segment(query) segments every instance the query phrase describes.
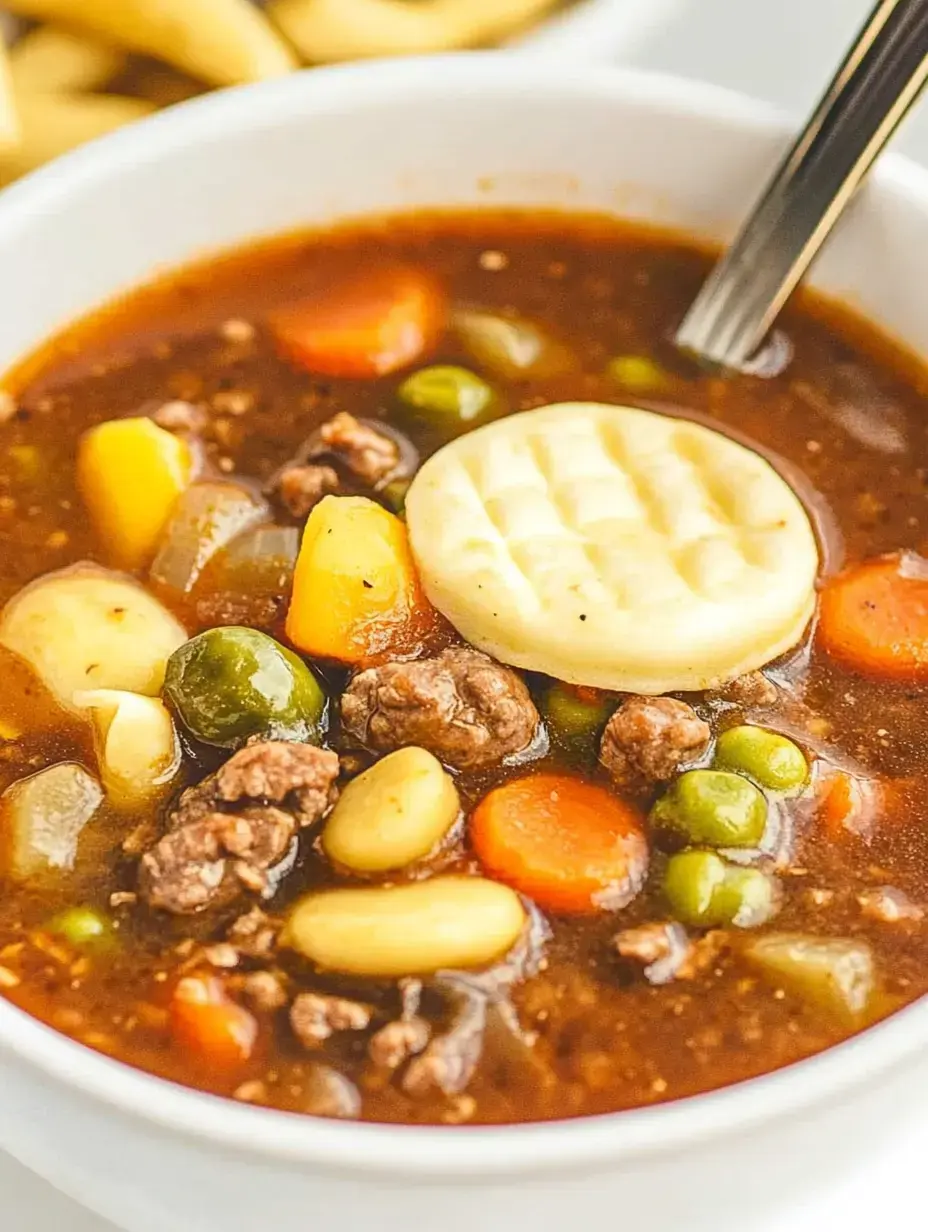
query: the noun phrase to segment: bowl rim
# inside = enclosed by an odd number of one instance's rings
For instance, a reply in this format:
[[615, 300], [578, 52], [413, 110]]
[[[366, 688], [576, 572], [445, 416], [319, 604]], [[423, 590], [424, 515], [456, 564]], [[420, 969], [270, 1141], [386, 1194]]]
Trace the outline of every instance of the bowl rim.
[[[781, 1070], [710, 1093], [651, 1107], [582, 1118], [514, 1126], [422, 1127], [332, 1121], [256, 1107], [189, 1089], [130, 1067], [73, 1041], [0, 997], [0, 1046], [54, 1081], [127, 1116], [235, 1152], [277, 1161], [304, 1162], [341, 1172], [405, 1179], [483, 1178], [590, 1171], [696, 1145], [812, 1108], [817, 1103], [843, 1101], [855, 1088], [875, 1081], [928, 1041], [928, 997], [920, 1000], [844, 1043]], [[105, 186], [121, 168], [159, 159], [234, 126], [249, 127], [299, 107], [322, 114], [348, 105], [438, 91], [465, 93], [478, 83], [502, 99], [541, 90], [611, 103], [647, 102], [734, 130], [788, 139], [791, 127], [776, 110], [733, 91], [680, 77], [571, 62], [537, 53], [495, 51], [328, 67], [195, 99], [79, 149], [0, 193], [0, 234], [26, 233], [35, 214], [64, 209], [71, 193], [85, 187]], [[902, 157], [887, 155], [874, 177], [879, 192], [910, 200], [928, 217], [928, 173]]]

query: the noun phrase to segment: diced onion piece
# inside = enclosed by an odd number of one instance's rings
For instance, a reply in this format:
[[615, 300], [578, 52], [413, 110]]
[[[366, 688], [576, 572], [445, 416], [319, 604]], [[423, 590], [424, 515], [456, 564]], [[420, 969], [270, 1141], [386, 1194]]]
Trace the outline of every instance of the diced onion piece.
[[864, 1018], [871, 1004], [876, 984], [873, 957], [869, 945], [861, 940], [825, 937], [796, 933], [777, 933], [760, 937], [745, 948], [744, 954], [768, 979], [832, 1015], [846, 1021], [855, 1022]]
[[513, 380], [555, 376], [568, 371], [576, 364], [567, 347], [535, 323], [525, 319], [470, 309], [460, 309], [453, 315], [453, 325], [461, 341], [474, 360], [486, 370], [504, 379]]
[[72, 868], [75, 862], [81, 832], [103, 801], [103, 792], [98, 781], [77, 763], [66, 762], [51, 767], [12, 785], [0, 797], [0, 840], [2, 844], [2, 866], [4, 873], [15, 880], [24, 881]]
[[73, 699], [77, 706], [91, 710], [100, 772], [109, 801], [116, 807], [132, 808], [157, 796], [175, 775], [180, 763], [180, 750], [172, 718], [161, 700], [124, 691], [102, 689], [77, 692]]
[[219, 481], [203, 481], [189, 486], [177, 504], [151, 568], [152, 580], [170, 589], [183, 593], [189, 592], [211, 558], [245, 530], [266, 519], [268, 510], [264, 501], [240, 485]]
[[214, 589], [236, 592], [243, 591], [282, 594], [289, 590], [299, 549], [300, 532], [297, 526], [262, 525], [237, 536], [216, 559], [209, 579]]
[[187, 638], [186, 632], [172, 614], [133, 579], [86, 562], [39, 578], [10, 600], [0, 615], [0, 643], [26, 661], [57, 700], [66, 708], [74, 709], [74, 693], [88, 689], [119, 689], [151, 696], [160, 693], [167, 659]]

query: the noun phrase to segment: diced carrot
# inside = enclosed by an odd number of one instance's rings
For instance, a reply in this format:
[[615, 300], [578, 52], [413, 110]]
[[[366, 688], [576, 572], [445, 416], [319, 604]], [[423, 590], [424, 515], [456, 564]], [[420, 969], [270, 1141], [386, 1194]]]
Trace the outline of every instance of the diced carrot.
[[325, 497], [312, 511], [306, 525], [295, 570], [291, 602], [286, 621], [287, 636], [302, 653], [357, 665], [389, 652], [409, 652], [433, 621], [433, 610], [420, 588], [403, 521], [367, 497]]
[[821, 826], [832, 839], [840, 839], [849, 833], [862, 837], [868, 837], [872, 829], [878, 794], [878, 786], [873, 781], [850, 773], [844, 770], [832, 769], [817, 780], [815, 789]]
[[596, 705], [605, 704], [611, 696], [608, 691], [596, 687], [580, 685], [565, 685], [566, 688], [576, 696], [578, 700], [587, 705]]
[[823, 649], [836, 661], [864, 676], [895, 681], [922, 683], [928, 681], [928, 562], [908, 552], [870, 560], [848, 570], [830, 581], [823, 591], [820, 603], [818, 637]]
[[488, 873], [535, 900], [539, 905], [556, 912], [576, 914], [618, 910], [631, 900], [641, 887], [647, 874], [648, 850], [640, 811], [602, 788], [568, 776], [543, 773], [520, 778], [490, 792], [480, 803], [470, 821], [470, 833], [475, 852]]
[[258, 1037], [258, 1022], [252, 1014], [227, 996], [220, 980], [211, 975], [192, 975], [181, 979], [174, 989], [169, 1011], [171, 1033], [176, 1043], [216, 1067], [233, 1068], [246, 1062], [253, 1054]]
[[444, 306], [442, 294], [431, 277], [420, 271], [401, 267], [376, 269], [365, 276], [330, 287], [327, 292], [277, 309], [268, 319], [280, 351], [293, 362], [315, 373], [332, 377], [371, 378], [383, 376], [412, 364], [433, 344], [441, 328]]

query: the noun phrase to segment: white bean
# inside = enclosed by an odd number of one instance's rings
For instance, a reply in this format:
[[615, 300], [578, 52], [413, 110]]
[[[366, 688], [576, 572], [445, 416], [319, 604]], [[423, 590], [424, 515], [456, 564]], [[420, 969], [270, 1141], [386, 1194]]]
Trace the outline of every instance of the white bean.
[[526, 925], [526, 912], [519, 897], [509, 888], [480, 877], [444, 876], [394, 887], [338, 889], [311, 894], [295, 905], [284, 931], [283, 942], [323, 968], [355, 975], [388, 978], [432, 973], [443, 968], [478, 968], [489, 964], [511, 950]]
[[407, 747], [398, 750], [378, 762], [346, 787], [328, 820], [322, 836], [323, 849], [332, 862], [359, 873], [369, 874], [401, 869], [431, 853], [456, 822], [460, 811], [459, 797], [453, 781], [433, 755], [420, 747]]

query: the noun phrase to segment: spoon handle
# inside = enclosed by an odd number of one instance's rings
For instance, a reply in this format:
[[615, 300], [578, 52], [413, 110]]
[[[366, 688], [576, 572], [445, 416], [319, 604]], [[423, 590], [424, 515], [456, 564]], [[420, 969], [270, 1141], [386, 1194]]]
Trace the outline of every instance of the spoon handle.
[[678, 330], [676, 342], [682, 348], [720, 364], [736, 368], [743, 366], [758, 349], [783, 305], [797, 285], [868, 170], [928, 80], [928, 0], [879, 0], [807, 125], [778, 168], [741, 232], [710, 274]]

